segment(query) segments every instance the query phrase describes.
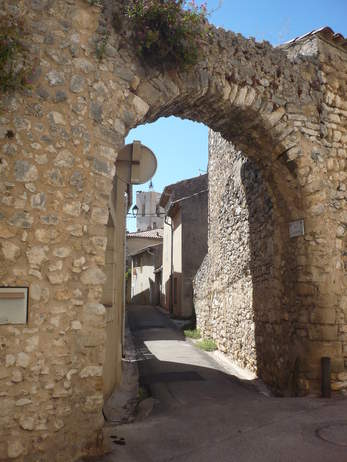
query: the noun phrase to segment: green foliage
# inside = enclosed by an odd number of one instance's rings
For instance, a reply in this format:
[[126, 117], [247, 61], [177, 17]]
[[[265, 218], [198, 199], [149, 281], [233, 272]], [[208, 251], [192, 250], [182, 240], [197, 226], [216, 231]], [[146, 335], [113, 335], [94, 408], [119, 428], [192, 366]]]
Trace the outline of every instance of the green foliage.
[[139, 387], [138, 394], [138, 402], [140, 402], [146, 399], [150, 396], [148, 391], [147, 389], [143, 387]]
[[110, 32], [109, 30], [105, 30], [107, 31], [102, 35], [100, 39], [96, 44], [96, 55], [99, 61], [101, 61], [103, 58], [105, 54], [105, 50], [110, 36]]
[[125, 273], [125, 280], [127, 280], [131, 278], [131, 269], [129, 268]]
[[184, 330], [184, 333], [185, 337], [191, 338], [194, 339], [200, 339], [201, 337], [201, 335], [199, 329], [195, 329], [191, 330]]
[[217, 346], [215, 342], [211, 339], [204, 339], [200, 341], [195, 344], [201, 349], [207, 351], [213, 351], [217, 350]]
[[131, 0], [126, 9], [126, 15], [132, 24], [132, 40], [140, 57], [152, 65], [163, 65], [169, 68], [186, 68], [197, 63], [201, 56], [202, 45], [208, 37], [210, 29], [206, 18], [207, 14], [206, 5], [198, 7], [193, 0], [139, 0]]
[[25, 47], [22, 42], [23, 37], [27, 34], [25, 27], [24, 21], [12, 16], [5, 16], [0, 19], [0, 92], [4, 93], [24, 88], [29, 84], [30, 76], [33, 70], [32, 64], [29, 64], [31, 58], [28, 51]]
[[87, 0], [87, 3], [92, 6], [96, 5], [101, 6], [101, 1], [99, 0]]

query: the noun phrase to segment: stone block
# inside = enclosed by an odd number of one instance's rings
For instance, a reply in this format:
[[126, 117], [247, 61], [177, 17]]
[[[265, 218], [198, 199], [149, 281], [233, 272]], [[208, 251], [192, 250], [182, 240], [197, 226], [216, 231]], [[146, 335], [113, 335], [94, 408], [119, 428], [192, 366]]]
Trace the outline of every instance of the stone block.
[[331, 360], [331, 372], [337, 374], [338, 374], [344, 370], [344, 361], [343, 357], [332, 357]]
[[82, 273], [81, 278], [82, 283], [86, 285], [95, 285], [104, 284], [106, 281], [106, 276], [104, 272], [98, 268], [96, 267], [91, 267]]
[[346, 389], [347, 389], [347, 381], [336, 381], [331, 383], [331, 389], [334, 391], [340, 391]]
[[14, 440], [10, 439], [8, 442], [8, 446], [7, 453], [9, 459], [15, 459], [22, 455], [23, 454], [25, 449], [21, 441], [18, 438]]
[[297, 283], [296, 286], [297, 295], [306, 297], [309, 296], [313, 296], [316, 292], [315, 286], [313, 284], [305, 283]]
[[70, 90], [74, 93], [80, 93], [84, 90], [85, 84], [85, 80], [83, 76], [76, 74], [72, 76], [70, 83]]
[[338, 337], [338, 329], [336, 325], [321, 325], [315, 324], [317, 325], [310, 325], [308, 328], [309, 338], [310, 340], [331, 341], [336, 341]]
[[326, 341], [310, 341], [306, 340], [303, 344], [303, 350], [307, 352], [307, 357], [308, 361], [312, 361], [315, 363], [319, 362], [322, 357], [326, 356], [332, 358], [343, 358], [342, 351], [342, 346], [341, 342], [333, 341], [330, 342]]
[[336, 320], [336, 313], [335, 308], [331, 308], [323, 309], [316, 308], [311, 312], [310, 317], [310, 319], [311, 323], [316, 324], [335, 324]]
[[9, 241], [3, 241], [1, 244], [2, 252], [4, 256], [5, 259], [12, 261], [16, 261], [20, 255], [21, 252], [20, 247]]

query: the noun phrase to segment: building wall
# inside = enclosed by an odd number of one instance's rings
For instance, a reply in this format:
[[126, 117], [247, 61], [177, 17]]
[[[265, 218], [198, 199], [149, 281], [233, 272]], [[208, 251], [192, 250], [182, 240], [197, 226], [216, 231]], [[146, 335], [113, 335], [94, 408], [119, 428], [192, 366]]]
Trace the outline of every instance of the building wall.
[[[173, 299], [172, 303], [173, 309], [173, 315], [177, 317], [182, 317], [181, 311], [182, 307], [183, 295], [182, 286], [183, 280], [182, 269], [183, 271], [182, 262], [182, 229], [183, 229], [181, 209], [178, 209], [174, 216], [172, 217], [173, 231], [172, 241], [173, 249], [172, 248], [173, 262], [172, 266], [173, 274], [173, 284], [172, 291]], [[166, 281], [166, 285], [170, 286], [170, 279]]]
[[170, 283], [171, 267], [171, 246], [172, 235], [171, 226], [172, 220], [168, 216], [164, 222], [163, 243], [163, 259], [162, 280], [161, 305], [169, 311], [170, 309], [170, 301], [171, 287]]
[[149, 305], [151, 302], [150, 291], [151, 281], [153, 282], [155, 279], [153, 261], [153, 256], [145, 252], [132, 258], [132, 266], [131, 289], [131, 303], [141, 305]]
[[[181, 316], [182, 296], [182, 229], [181, 212], [179, 209], [174, 217], [167, 217], [164, 226], [163, 251], [162, 287], [162, 298], [164, 306], [167, 310], [173, 309], [173, 314], [177, 316]], [[174, 294], [175, 288], [170, 284], [175, 284], [176, 290], [176, 295]], [[171, 281], [171, 276], [173, 277], [172, 282]], [[172, 297], [172, 306], [171, 303], [171, 299]]]
[[144, 251], [132, 257], [131, 295], [131, 303], [141, 305], [157, 305], [159, 287], [157, 287], [157, 280], [155, 270], [157, 267], [161, 265], [162, 255], [162, 245], [158, 245], [154, 247]]
[[[124, 260], [125, 258], [125, 240], [126, 216], [128, 205], [126, 196], [127, 186], [124, 182], [119, 181], [115, 178], [109, 207], [110, 213], [109, 222], [107, 228], [107, 237], [105, 261], [105, 267], [106, 281], [103, 288], [102, 302], [105, 307], [106, 313], [106, 327], [105, 360], [103, 370], [103, 389], [104, 399], [108, 398], [120, 383], [121, 379], [121, 361], [122, 355], [125, 296], [124, 290], [125, 278]], [[117, 227], [114, 227], [113, 223], [117, 223]]]
[[207, 189], [208, 181], [208, 175], [205, 174], [195, 177], [183, 180], [165, 187], [162, 194], [162, 199], [161, 203], [165, 205], [165, 210], [169, 207], [171, 202], [174, 202], [200, 192], [203, 190]]
[[[318, 77], [324, 88], [323, 103], [314, 122], [307, 125], [305, 119], [310, 110], [301, 111], [288, 106], [288, 118], [295, 121], [296, 130], [312, 141], [321, 138], [320, 142], [310, 151], [310, 155], [293, 159], [285, 155], [285, 165], [295, 167], [300, 162], [300, 185], [304, 189], [302, 202], [293, 200], [302, 209], [294, 214], [295, 219], [303, 218], [305, 223], [305, 235], [290, 239], [288, 226], [291, 221], [292, 200], [289, 191], [286, 196], [273, 182], [274, 175], [281, 175], [281, 166], [268, 173], [260, 156], [258, 165], [245, 157], [217, 134], [210, 134], [209, 187], [209, 253], [203, 263], [195, 280], [195, 302], [199, 326], [205, 335], [216, 340], [218, 347], [241, 365], [255, 371], [278, 392], [300, 395], [309, 391], [320, 394], [320, 358], [328, 355], [332, 361], [332, 389], [339, 390], [346, 386], [345, 315], [345, 301], [341, 269], [346, 267], [343, 251], [347, 247], [344, 220], [345, 189], [340, 180], [346, 178], [345, 163], [346, 119], [344, 113], [346, 106], [346, 89], [340, 70], [346, 68], [346, 53], [317, 38], [290, 47], [288, 53], [292, 60], [299, 55], [319, 56], [321, 72]], [[322, 223], [322, 216], [329, 210], [329, 217]], [[329, 192], [323, 190], [329, 181]], [[283, 185], [286, 173], [282, 169]]]
[[[277, 252], [274, 231], [274, 206], [259, 168], [218, 135], [212, 132], [209, 135], [209, 256], [195, 280], [195, 305], [198, 327], [204, 336], [215, 340], [220, 350], [227, 354], [241, 366], [258, 373], [271, 382], [271, 377], [276, 376], [273, 369], [278, 361], [288, 359], [288, 352], [281, 350], [280, 338], [285, 338], [286, 333], [280, 323], [283, 316], [280, 306], [286, 302], [281, 298], [283, 291], [278, 275], [280, 268], [276, 269], [275, 256]], [[289, 371], [288, 364], [278, 362], [278, 366]]]
[[128, 256], [137, 252], [142, 249], [151, 245], [155, 245], [160, 243], [163, 239], [153, 238], [146, 238], [138, 237], [134, 238], [128, 237], [127, 240], [127, 254]]
[[114, 302], [114, 292], [115, 270], [115, 228], [111, 212], [107, 226], [107, 240], [105, 254], [105, 267], [106, 281], [104, 285], [103, 290], [102, 303], [106, 306], [113, 306]]
[[207, 221], [208, 213], [208, 190], [205, 191], [181, 202], [182, 220], [182, 293], [180, 313], [182, 317], [187, 318], [194, 316], [193, 289], [192, 282], [207, 252], [207, 243], [208, 225]]
[[[166, 224], [164, 221], [164, 241], [161, 304], [170, 310], [170, 297], [173, 296], [173, 314], [178, 317], [189, 318], [194, 314], [193, 305], [192, 280], [207, 251], [207, 201], [208, 175], [204, 174], [194, 178], [187, 179], [166, 187], [162, 196], [166, 203]], [[173, 229], [173, 244], [171, 250], [171, 222]], [[171, 286], [171, 271], [173, 272], [172, 287]], [[171, 252], [173, 256], [173, 261], [171, 265]]]
[[145, 231], [151, 229], [163, 228], [163, 216], [161, 215], [157, 216], [157, 212], [161, 213], [163, 212], [162, 208], [158, 208], [159, 201], [162, 194], [154, 191], [137, 191], [136, 196], [136, 204], [138, 208], [138, 214], [136, 219], [136, 223], [137, 231]]
[[[227, 354], [240, 365], [257, 373], [276, 390], [296, 395], [305, 392], [307, 385], [305, 371], [308, 367], [307, 358], [303, 358], [303, 343], [312, 351], [315, 346], [332, 356], [332, 388], [337, 390], [344, 386], [346, 361], [341, 354], [344, 340], [344, 322], [337, 299], [332, 294], [328, 273], [319, 264], [309, 276], [299, 276], [298, 271], [307, 258], [300, 245], [305, 241], [313, 243], [315, 239], [311, 224], [306, 227], [304, 236], [290, 238], [282, 198], [270, 185], [257, 164], [248, 159], [218, 134], [210, 132], [209, 139], [209, 220], [208, 253], [194, 281], [194, 293], [198, 327], [205, 336], [215, 339], [219, 349]], [[315, 181], [311, 176], [309, 199], [314, 217], [318, 220], [325, 206], [325, 195], [320, 192], [322, 180]], [[343, 228], [337, 230], [335, 239], [337, 249], [342, 249], [345, 243]], [[319, 288], [320, 300], [315, 297], [317, 290], [311, 280], [320, 276], [327, 286]], [[320, 372], [320, 357], [316, 357], [315, 372], [309, 377], [319, 382]], [[332, 192], [337, 209], [346, 193]], [[323, 161], [318, 153], [311, 155], [316, 164]], [[312, 197], [320, 198], [322, 204], [313, 206]], [[300, 294], [302, 303], [298, 310], [297, 290]], [[330, 168], [341, 163], [337, 160], [330, 163]], [[331, 261], [327, 257], [324, 264], [331, 266]], [[338, 123], [339, 117], [329, 116]], [[299, 263], [292, 257], [297, 254]], [[338, 148], [336, 154], [344, 154]]]

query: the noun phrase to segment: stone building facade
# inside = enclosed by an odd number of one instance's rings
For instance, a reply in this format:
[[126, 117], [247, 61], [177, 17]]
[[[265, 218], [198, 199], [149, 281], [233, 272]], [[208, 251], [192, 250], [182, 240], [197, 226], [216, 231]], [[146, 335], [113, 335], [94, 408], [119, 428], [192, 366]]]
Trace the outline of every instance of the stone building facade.
[[193, 294], [192, 282], [207, 252], [207, 221], [208, 199], [208, 175], [205, 174], [169, 185], [165, 187], [160, 200], [160, 204], [165, 210], [163, 249], [161, 294], [161, 305], [177, 318], [190, 319], [194, 317]]
[[[127, 260], [130, 255], [135, 253], [140, 250], [151, 245], [155, 245], [161, 243], [163, 239], [163, 229], [156, 229], [152, 230], [138, 232], [126, 233], [126, 248]], [[129, 257], [129, 268], [131, 264]]]
[[143, 248], [131, 255], [131, 303], [139, 305], [151, 305], [155, 306], [160, 304], [161, 275], [162, 255], [163, 246], [162, 243], [156, 243]]
[[136, 220], [136, 224], [137, 232], [145, 231], [154, 229], [163, 228], [163, 210], [159, 206], [160, 195], [162, 194], [151, 190], [149, 191], [137, 191], [136, 196], [136, 205], [138, 209]]
[[215, 340], [219, 349], [227, 354], [241, 366], [261, 375], [267, 383], [273, 385], [277, 390], [286, 388], [289, 373], [294, 369], [290, 361], [295, 361], [295, 351], [291, 342], [281, 340], [292, 337], [294, 332], [289, 319], [285, 320], [284, 313], [291, 311], [284, 298], [285, 289], [283, 277], [294, 279], [294, 275], [281, 275], [281, 258], [285, 257], [277, 246], [275, 223], [275, 208], [262, 173], [254, 161], [248, 159], [230, 143], [226, 141], [217, 133], [209, 132], [209, 226], [208, 253], [194, 281], [194, 302], [197, 318], [197, 325], [203, 336]]
[[[274, 230], [275, 268], [279, 270], [279, 285], [284, 306], [273, 325], [288, 326], [302, 314], [300, 327], [295, 327], [296, 348], [301, 359], [298, 371], [305, 391], [317, 390], [320, 356], [333, 357], [334, 388], [346, 387], [346, 191], [346, 42], [326, 30], [293, 43], [285, 49], [275, 49], [268, 43], [258, 43], [217, 28], [205, 49], [205, 59], [189, 71], [165, 71], [151, 68], [139, 61], [127, 38], [127, 27], [109, 26], [109, 20], [124, 2], [115, 0], [110, 8], [103, 9], [82, 0], [4, 0], [0, 15], [11, 14], [25, 18], [30, 34], [27, 41], [35, 68], [30, 87], [17, 93], [1, 95], [0, 133], [1, 146], [0, 181], [1, 286], [29, 286], [29, 311], [26, 325], [0, 325], [0, 391], [2, 411], [0, 418], [0, 458], [29, 462], [75, 460], [82, 454], [95, 452], [102, 443], [104, 388], [103, 370], [110, 364], [106, 354], [106, 309], [102, 302], [104, 290], [109, 202], [113, 184], [117, 154], [131, 128], [165, 116], [174, 115], [204, 123], [258, 164], [274, 208]], [[305, 238], [288, 241], [288, 222], [304, 218]], [[119, 253], [115, 272], [123, 277], [124, 266]]]

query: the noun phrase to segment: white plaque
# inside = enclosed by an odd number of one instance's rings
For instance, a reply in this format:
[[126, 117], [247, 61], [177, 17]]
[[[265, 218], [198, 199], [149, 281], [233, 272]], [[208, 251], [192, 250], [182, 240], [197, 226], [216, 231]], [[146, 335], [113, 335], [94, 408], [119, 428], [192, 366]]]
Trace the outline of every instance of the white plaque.
[[301, 219], [289, 223], [289, 237], [292, 238], [305, 235], [304, 234], [304, 221], [305, 220]]

